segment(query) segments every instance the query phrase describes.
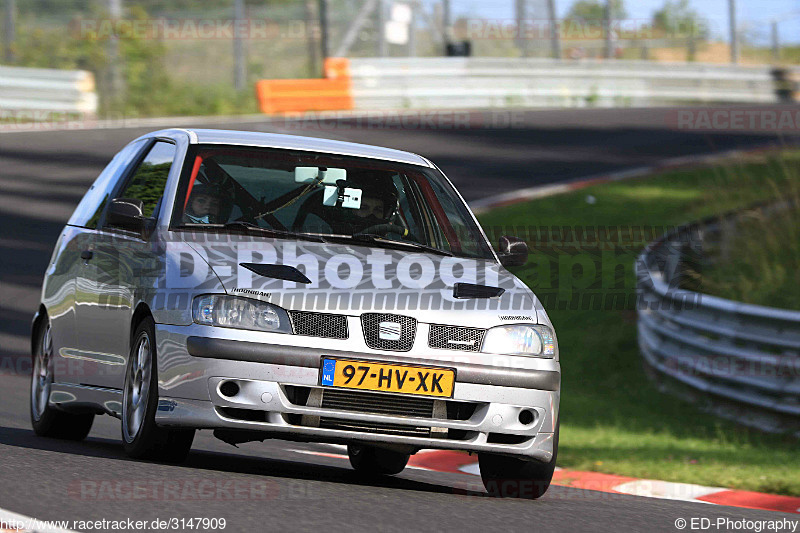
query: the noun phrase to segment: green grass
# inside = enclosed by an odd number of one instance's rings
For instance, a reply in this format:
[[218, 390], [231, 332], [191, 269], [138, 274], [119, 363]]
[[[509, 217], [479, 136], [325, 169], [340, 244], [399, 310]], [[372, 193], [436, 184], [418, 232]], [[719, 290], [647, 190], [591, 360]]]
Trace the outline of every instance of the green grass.
[[743, 302], [796, 310], [800, 310], [800, 169], [795, 158], [787, 157], [782, 172], [770, 174], [763, 181], [767, 187], [781, 194], [789, 203], [788, 208], [766, 213], [758, 210], [747, 212], [733, 224], [723, 226], [723, 233], [717, 245], [710, 247], [706, 254], [712, 260], [706, 265], [701, 264], [696, 275], [704, 292]]
[[[558, 245], [528, 238], [532, 260], [514, 272], [538, 294], [556, 328], [561, 352], [562, 376], [560, 467], [800, 496], [800, 447], [794, 437], [760, 433], [711, 416], [676, 397], [660, 393], [645, 375], [637, 344], [636, 314], [631, 305], [621, 310], [594, 310], [579, 300], [591, 292], [633, 294], [636, 286], [631, 264], [645, 241], [635, 238], [604, 253], [591, 243], [579, 247]], [[764, 186], [768, 181], [779, 182], [787, 166], [800, 166], [798, 153], [789, 153], [779, 159], [752, 158], [699, 169], [672, 171], [641, 179], [605, 184], [570, 193], [494, 210], [479, 218], [489, 234], [508, 233], [507, 226], [592, 227], [653, 225], [659, 227], [680, 224], [746, 206], [781, 194], [783, 190]]]

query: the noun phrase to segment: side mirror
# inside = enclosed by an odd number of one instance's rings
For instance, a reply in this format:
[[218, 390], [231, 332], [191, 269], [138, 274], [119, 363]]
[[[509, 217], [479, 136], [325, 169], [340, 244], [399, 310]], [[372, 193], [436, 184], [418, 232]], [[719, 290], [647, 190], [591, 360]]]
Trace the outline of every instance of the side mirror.
[[501, 264], [506, 267], [517, 266], [522, 266], [527, 262], [529, 251], [526, 242], [519, 238], [512, 236], [501, 236], [499, 240], [498, 253]]
[[145, 228], [147, 219], [143, 215], [143, 205], [142, 200], [125, 198], [115, 198], [110, 203], [106, 217], [106, 224], [133, 232], [141, 233]]

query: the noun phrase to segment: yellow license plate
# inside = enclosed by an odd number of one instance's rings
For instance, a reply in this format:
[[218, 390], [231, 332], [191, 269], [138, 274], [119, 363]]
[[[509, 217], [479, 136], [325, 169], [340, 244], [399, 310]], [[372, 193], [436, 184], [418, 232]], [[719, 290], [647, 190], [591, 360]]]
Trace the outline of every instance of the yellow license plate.
[[452, 369], [372, 362], [356, 360], [338, 359], [322, 357], [321, 385], [345, 388], [419, 395], [445, 397], [452, 397], [456, 372]]

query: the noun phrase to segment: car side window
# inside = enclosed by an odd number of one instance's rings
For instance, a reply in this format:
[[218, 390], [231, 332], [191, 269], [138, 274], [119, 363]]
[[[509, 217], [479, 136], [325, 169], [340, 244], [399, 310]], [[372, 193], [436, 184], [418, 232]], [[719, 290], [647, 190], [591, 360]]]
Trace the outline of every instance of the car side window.
[[158, 140], [153, 146], [134, 172], [124, 189], [116, 197], [141, 200], [143, 205], [142, 212], [145, 217], [152, 217], [163, 195], [171, 166], [175, 157], [177, 148], [174, 144]]
[[135, 159], [145, 144], [146, 139], [141, 139], [131, 143], [118, 152], [98, 177], [79, 203], [69, 221], [67, 225], [96, 229], [99, 218], [109, 200], [110, 195], [115, 187], [120, 177]]

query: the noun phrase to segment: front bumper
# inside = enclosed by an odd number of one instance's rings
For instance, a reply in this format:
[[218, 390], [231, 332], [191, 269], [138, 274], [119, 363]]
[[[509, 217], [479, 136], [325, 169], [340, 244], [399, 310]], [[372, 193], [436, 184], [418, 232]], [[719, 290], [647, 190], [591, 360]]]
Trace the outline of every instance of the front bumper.
[[[322, 442], [364, 442], [416, 448], [454, 449], [522, 456], [543, 461], [551, 460], [560, 393], [560, 367], [556, 360], [522, 361], [537, 368], [490, 367], [482, 354], [451, 354], [449, 350], [432, 350], [402, 354], [364, 349], [350, 342], [238, 331], [202, 326], [178, 326], [156, 325], [160, 400], [156, 420], [159, 425], [256, 432], [265, 438], [271, 437]], [[351, 409], [341, 404], [330, 406], [321, 401], [327, 389], [319, 386], [319, 361], [323, 355], [356, 357], [378, 361], [447, 366], [457, 368], [457, 379], [452, 399], [430, 399], [433, 405], [431, 416], [405, 416]], [[368, 402], [378, 396], [402, 407], [404, 396], [348, 390], [357, 401]], [[241, 391], [233, 397], [222, 396], [218, 388], [223, 381], [235, 381]]]

